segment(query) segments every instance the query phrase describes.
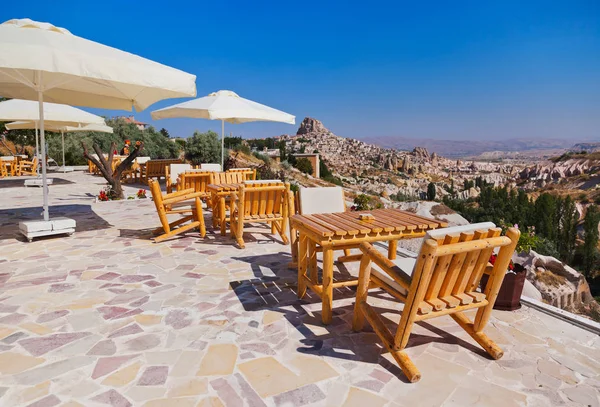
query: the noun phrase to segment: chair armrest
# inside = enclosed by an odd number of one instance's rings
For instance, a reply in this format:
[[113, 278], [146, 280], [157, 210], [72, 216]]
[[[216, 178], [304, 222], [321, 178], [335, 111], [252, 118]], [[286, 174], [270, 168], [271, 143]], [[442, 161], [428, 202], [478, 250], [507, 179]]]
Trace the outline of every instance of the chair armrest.
[[162, 201], [164, 205], [172, 204], [192, 199], [197, 198], [197, 197], [201, 198], [205, 195], [201, 192], [195, 192], [194, 188], [188, 189], [171, 193], [164, 196]]
[[397, 283], [408, 290], [412, 279], [408, 274], [378, 251], [369, 243], [362, 243], [359, 247], [363, 254], [363, 255], [368, 257]]

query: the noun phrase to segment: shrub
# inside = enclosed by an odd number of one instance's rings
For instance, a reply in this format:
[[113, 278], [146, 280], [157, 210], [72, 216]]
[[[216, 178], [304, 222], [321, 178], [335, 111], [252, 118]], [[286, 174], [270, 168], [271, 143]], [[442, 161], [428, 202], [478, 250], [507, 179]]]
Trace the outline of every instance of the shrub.
[[185, 149], [185, 158], [193, 163], [195, 166], [203, 163], [216, 163], [221, 161], [221, 144], [217, 133], [210, 131], [203, 133], [196, 131], [192, 137], [188, 139]]
[[301, 158], [296, 161], [296, 163], [295, 167], [302, 172], [306, 174], [312, 174], [313, 172], [313, 168], [311, 162], [306, 158]]
[[251, 153], [250, 147], [244, 144], [240, 144], [233, 147], [233, 151], [239, 152], [243, 153], [247, 155], [250, 155]]
[[253, 155], [254, 156], [259, 159], [262, 160], [265, 164], [270, 165], [272, 161], [270, 157], [265, 154], [263, 154], [259, 152], [254, 152]]
[[281, 165], [284, 169], [289, 171], [292, 167], [292, 165], [287, 161], [283, 161], [282, 160]]
[[364, 194], [359, 194], [361, 195], [356, 196], [354, 200], [354, 210], [360, 211], [363, 210], [369, 210], [370, 208], [370, 200], [369, 196]]
[[322, 177], [323, 181], [324, 180], [331, 183], [339, 186], [343, 186], [343, 183], [341, 179], [332, 175], [328, 175], [330, 176]]

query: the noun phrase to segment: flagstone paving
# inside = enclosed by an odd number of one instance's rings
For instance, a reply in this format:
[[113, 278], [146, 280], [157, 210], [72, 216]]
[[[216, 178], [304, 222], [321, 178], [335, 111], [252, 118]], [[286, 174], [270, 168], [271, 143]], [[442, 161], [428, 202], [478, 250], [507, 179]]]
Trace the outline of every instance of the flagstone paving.
[[[600, 405], [600, 337], [526, 306], [515, 312], [494, 311], [487, 333], [506, 351], [502, 360], [493, 361], [448, 317], [418, 324], [406, 350], [422, 372], [421, 382], [408, 384], [399, 369], [382, 350], [374, 332], [351, 332], [353, 290], [345, 289], [336, 291], [333, 324], [324, 327], [320, 322], [320, 305], [313, 295], [300, 302], [296, 297], [296, 272], [287, 269], [289, 250], [260, 227], [250, 230], [245, 251], [234, 247], [231, 240], [210, 231], [204, 240], [195, 233], [155, 245], [148, 239], [158, 222], [151, 200], [93, 203], [93, 196], [103, 187], [102, 179], [79, 172], [55, 175], [74, 183], [51, 186], [51, 214], [75, 217], [78, 231], [70, 238], [39, 239], [29, 244], [16, 233], [18, 220], [39, 216], [40, 188], [1, 188], [0, 201], [0, 406], [287, 406], [421, 406]], [[383, 296], [377, 301], [391, 309], [401, 309]], [[397, 322], [398, 316], [390, 312], [385, 317]], [[356, 273], [355, 263], [345, 271]]]

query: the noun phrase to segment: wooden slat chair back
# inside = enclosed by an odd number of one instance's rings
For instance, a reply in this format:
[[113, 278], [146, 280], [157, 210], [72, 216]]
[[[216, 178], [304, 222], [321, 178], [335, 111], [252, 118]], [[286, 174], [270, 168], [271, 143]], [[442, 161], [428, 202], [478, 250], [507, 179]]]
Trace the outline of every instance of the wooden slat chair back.
[[207, 187], [211, 182], [211, 176], [215, 172], [205, 171], [187, 171], [180, 174], [179, 179], [177, 183], [177, 191], [193, 188], [195, 192], [202, 193], [202, 198], [206, 198], [210, 195], [208, 192]]
[[182, 163], [181, 159], [154, 159], [148, 161], [141, 166], [142, 170], [141, 178], [143, 183], [147, 183], [150, 179], [155, 178], [160, 179], [161, 177], [165, 177], [166, 172], [165, 168], [171, 164]]
[[28, 161], [24, 160], [20, 161], [18, 164], [17, 174], [20, 176], [25, 175], [37, 175], [38, 159], [36, 156], [32, 161]]
[[272, 180], [270, 181], [248, 181], [241, 185], [238, 195], [233, 197], [230, 212], [232, 237], [235, 238], [240, 248], [244, 248], [243, 231], [245, 223], [264, 222], [271, 224], [274, 229], [279, 233], [284, 244], [289, 243], [286, 233], [289, 217], [288, 213], [289, 209], [289, 202], [290, 188], [289, 183], [284, 183], [278, 180]]
[[[415, 322], [449, 314], [473, 339], [483, 347], [492, 358], [500, 359], [504, 352], [482, 332], [489, 319], [502, 282], [520, 235], [518, 229], [510, 228], [505, 236], [501, 236], [501, 230], [488, 223], [470, 229], [463, 227], [439, 229], [426, 236], [413, 268], [411, 276], [366, 242], [359, 246], [364, 255], [361, 262], [352, 329], [358, 331], [362, 329], [365, 317], [410, 381], [419, 381], [421, 374], [404, 351]], [[382, 288], [395, 298], [405, 303], [395, 335], [388, 329], [379, 315], [367, 302], [368, 290], [372, 283]], [[489, 279], [484, 292], [476, 291], [487, 267], [489, 271]], [[473, 322], [463, 312], [472, 309], [478, 309]], [[499, 250], [495, 264], [491, 266], [489, 259], [494, 250]], [[382, 271], [372, 270], [372, 263], [376, 264]]]
[[210, 181], [211, 184], [240, 184], [244, 182], [245, 178], [244, 173], [238, 172], [211, 172], [211, 176]]
[[[297, 208], [297, 214], [306, 215], [336, 213], [342, 213], [348, 210], [345, 203], [345, 194], [343, 188], [337, 186], [335, 187], [319, 187], [307, 188], [301, 187], [296, 195], [295, 208]], [[344, 255], [338, 258], [338, 262], [357, 261], [363, 256], [359, 254], [352, 256], [351, 249], [356, 249], [359, 245], [352, 245], [347, 247], [339, 247], [344, 250]], [[293, 251], [298, 252], [298, 239], [297, 232], [290, 230], [290, 239]], [[316, 265], [314, 264], [310, 267], [312, 279], [317, 279]], [[323, 249], [316, 246], [317, 252]], [[290, 217], [294, 214], [290, 212]]]
[[[9, 165], [5, 164], [9, 161], [0, 161], [0, 177], [7, 177], [9, 174], [8, 169]], [[12, 167], [12, 163], [10, 166]]]
[[187, 171], [192, 170], [191, 164], [181, 163], [173, 163], [165, 166], [165, 176], [167, 193], [172, 193], [174, 186], [178, 190], [177, 186], [179, 175]]
[[242, 172], [245, 176], [245, 181], [256, 180], [256, 169], [248, 168], [232, 168], [226, 171], [227, 172]]
[[[150, 179], [148, 182], [154, 203], [162, 226], [154, 230], [154, 242], [160, 242], [167, 239], [195, 228], [199, 229], [201, 237], [205, 237], [206, 232], [201, 200], [201, 194], [196, 192], [192, 188], [179, 191], [169, 194], [163, 195], [158, 181]], [[172, 222], [168, 221], [167, 215], [172, 214], [186, 214], [191, 213]], [[187, 221], [189, 223], [184, 225]]]

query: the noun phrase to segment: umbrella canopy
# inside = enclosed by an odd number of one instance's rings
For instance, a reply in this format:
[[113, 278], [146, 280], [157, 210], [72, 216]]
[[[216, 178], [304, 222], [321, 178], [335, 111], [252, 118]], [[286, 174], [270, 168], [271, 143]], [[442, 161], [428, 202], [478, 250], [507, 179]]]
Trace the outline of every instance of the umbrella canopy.
[[[91, 124], [105, 125], [105, 122], [103, 118], [80, 109], [67, 105], [51, 103], [44, 103], [44, 116], [46, 124], [50, 122], [56, 128], [66, 126], [77, 126]], [[39, 103], [35, 101], [15, 99], [0, 102], [0, 121], [23, 121], [30, 124], [20, 128], [36, 130], [36, 156], [39, 154], [38, 149], [38, 142], [37, 131], [40, 119]], [[11, 129], [17, 129], [17, 127], [12, 127]]]
[[[139, 111], [160, 100], [178, 97], [192, 97], [196, 96], [195, 76], [141, 57], [73, 35], [66, 29], [28, 19], [12, 19], [0, 25], [0, 95], [5, 97], [35, 100], [39, 102], [39, 113], [41, 141], [44, 145], [44, 101], [92, 107], [129, 110], [133, 107]], [[42, 149], [42, 177], [44, 209], [43, 216], [45, 221], [49, 221], [45, 150]]]
[[[82, 126], [74, 126], [66, 125], [62, 122], [52, 121], [45, 121], [45, 128], [47, 131], [60, 132], [62, 139], [62, 161], [63, 171], [66, 171], [65, 160], [64, 133], [75, 132], [91, 131], [109, 133], [113, 134], [113, 128], [104, 124], [89, 124]], [[10, 130], [23, 129], [37, 129], [37, 122], [18, 121], [5, 124], [6, 129]]]
[[204, 97], [188, 101], [151, 112], [152, 119], [177, 118], [197, 118], [222, 121], [222, 158], [221, 163], [222, 167], [224, 163], [224, 122], [235, 124], [258, 121], [281, 122], [291, 124], [295, 124], [295, 116], [267, 106], [241, 97], [234, 92], [226, 90], [221, 90]]
[[33, 21], [29, 19], [12, 19], [0, 25], [0, 94], [5, 97], [38, 100], [38, 91], [43, 91], [45, 101], [81, 106], [126, 110], [131, 110], [133, 105], [138, 112], [158, 101], [171, 98], [196, 96], [195, 76], [141, 57], [73, 35], [68, 30], [46, 23]]

